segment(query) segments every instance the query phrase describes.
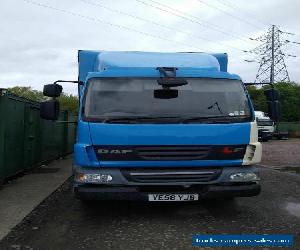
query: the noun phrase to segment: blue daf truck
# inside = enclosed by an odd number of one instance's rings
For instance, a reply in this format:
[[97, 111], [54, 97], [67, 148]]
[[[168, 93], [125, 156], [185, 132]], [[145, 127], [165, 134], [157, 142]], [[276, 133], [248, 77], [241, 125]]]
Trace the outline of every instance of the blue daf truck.
[[57, 82], [74, 82], [78, 84], [79, 100], [77, 139], [74, 147], [73, 188], [75, 196], [83, 200], [108, 200], [112, 199], [127, 200], [172, 201], [192, 201], [208, 198], [230, 198], [238, 196], [254, 196], [260, 194], [260, 180], [258, 171], [254, 164], [260, 163], [262, 151], [258, 136], [257, 127], [253, 107], [244, 83], [238, 75], [227, 73], [228, 54], [188, 53], [124, 52], [112, 52], [80, 50], [78, 54], [79, 72], [78, 81], [59, 81], [44, 86], [44, 95], [54, 98], [41, 104], [41, 117], [45, 119], [56, 120], [59, 112], [59, 103], [56, 99], [62, 91], [62, 86]]

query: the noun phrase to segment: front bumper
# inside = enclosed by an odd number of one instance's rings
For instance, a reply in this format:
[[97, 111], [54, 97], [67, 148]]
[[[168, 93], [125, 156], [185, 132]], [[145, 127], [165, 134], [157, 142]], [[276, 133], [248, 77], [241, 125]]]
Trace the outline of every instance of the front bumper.
[[[75, 196], [81, 199], [94, 200], [148, 200], [148, 194], [189, 194], [187, 193], [198, 194], [199, 198], [200, 199], [234, 197], [244, 197], [255, 196], [260, 193], [260, 185], [258, 181], [240, 182], [232, 182], [229, 175], [240, 172], [253, 173], [258, 173], [258, 169], [253, 166], [242, 166], [238, 167], [224, 167], [221, 174], [216, 179], [202, 182], [198, 180], [196, 181], [150, 182], [143, 183], [130, 180], [123, 175], [121, 170], [116, 168], [88, 168], [78, 167], [74, 168], [74, 173], [75, 179], [73, 185]], [[105, 184], [87, 184], [76, 181], [76, 175], [79, 173], [93, 173], [110, 174], [112, 177], [112, 182]]]
[[272, 139], [273, 135], [273, 133], [268, 131], [260, 130], [258, 132], [258, 136], [261, 141], [269, 140]]
[[[189, 193], [193, 194], [197, 193], [199, 195], [199, 199], [224, 198], [233, 197], [246, 197], [255, 196], [259, 194], [261, 189], [260, 185], [255, 183], [248, 183], [250, 184], [236, 185], [210, 185], [206, 186], [204, 185], [188, 189], [182, 189], [182, 191], [162, 191], [165, 189], [161, 188], [159, 192], [155, 189], [147, 188], [123, 186], [119, 187], [111, 187], [89, 186], [80, 186], [74, 187], [74, 192], [76, 197], [85, 200], [141, 200], [148, 201], [148, 194], [152, 193], [159, 194], [189, 194]], [[178, 189], [174, 186], [174, 190]], [[166, 190], [172, 190], [171, 188]]]

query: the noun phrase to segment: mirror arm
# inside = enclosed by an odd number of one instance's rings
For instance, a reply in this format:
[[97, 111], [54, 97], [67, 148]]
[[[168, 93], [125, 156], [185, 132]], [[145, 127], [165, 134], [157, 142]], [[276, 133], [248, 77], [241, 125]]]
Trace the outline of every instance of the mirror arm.
[[65, 82], [72, 83], [76, 83], [80, 85], [84, 84], [83, 83], [82, 81], [66, 80], [58, 80], [56, 81], [52, 84], [63, 83], [67, 83]]

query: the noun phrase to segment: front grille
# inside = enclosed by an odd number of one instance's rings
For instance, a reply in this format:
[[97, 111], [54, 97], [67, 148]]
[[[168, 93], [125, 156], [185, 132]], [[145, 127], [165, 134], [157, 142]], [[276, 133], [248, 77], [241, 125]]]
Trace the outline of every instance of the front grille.
[[243, 159], [246, 149], [246, 145], [177, 145], [153, 145], [149, 146], [135, 145], [95, 145], [94, 148], [97, 157], [99, 161], [168, 161], [201, 160], [230, 160]]
[[185, 147], [179, 146], [175, 146], [167, 147], [169, 146], [166, 146], [162, 147], [136, 147], [136, 151], [139, 156], [144, 160], [199, 160], [204, 158], [207, 157], [210, 152], [211, 148], [212, 147], [206, 146], [183, 146]]
[[128, 181], [144, 183], [148, 183], [177, 182], [206, 182], [214, 180], [218, 178], [222, 172], [221, 168], [162, 168], [164, 169], [158, 168], [141, 168], [129, 169], [125, 168], [120, 170]]

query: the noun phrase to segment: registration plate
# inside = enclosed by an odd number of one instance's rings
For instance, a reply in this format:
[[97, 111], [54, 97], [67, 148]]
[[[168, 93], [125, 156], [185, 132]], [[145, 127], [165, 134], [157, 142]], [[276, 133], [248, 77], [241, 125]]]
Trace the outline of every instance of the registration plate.
[[149, 194], [148, 196], [148, 200], [151, 201], [194, 201], [198, 200], [198, 194]]

